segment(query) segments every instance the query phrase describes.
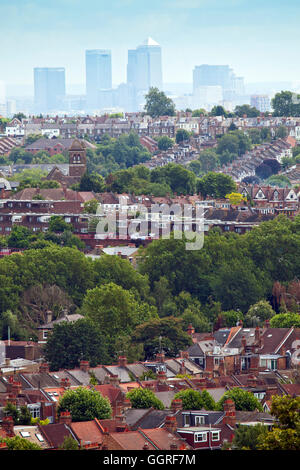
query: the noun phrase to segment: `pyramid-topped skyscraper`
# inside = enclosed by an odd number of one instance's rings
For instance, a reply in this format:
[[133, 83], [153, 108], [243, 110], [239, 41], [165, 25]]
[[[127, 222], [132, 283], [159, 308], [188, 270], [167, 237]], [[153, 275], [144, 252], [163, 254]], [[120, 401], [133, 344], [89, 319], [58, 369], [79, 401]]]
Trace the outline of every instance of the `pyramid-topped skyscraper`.
[[135, 49], [128, 51], [127, 79], [127, 83], [133, 86], [139, 92], [143, 91], [147, 92], [150, 87], [156, 87], [162, 90], [162, 70], [161, 47], [155, 40], [150, 37], [146, 38], [142, 44]]

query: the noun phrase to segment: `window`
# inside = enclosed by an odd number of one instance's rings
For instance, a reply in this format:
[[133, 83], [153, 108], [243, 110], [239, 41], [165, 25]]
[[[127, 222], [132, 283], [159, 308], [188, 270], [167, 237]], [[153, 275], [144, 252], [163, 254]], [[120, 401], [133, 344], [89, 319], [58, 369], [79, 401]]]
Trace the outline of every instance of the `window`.
[[184, 426], [189, 426], [190, 424], [190, 416], [186, 414], [184, 415], [183, 416]]
[[195, 442], [206, 442], [207, 440], [207, 432], [203, 432], [199, 433], [195, 433]]
[[218, 441], [220, 438], [220, 431], [213, 431], [211, 434], [212, 441]]
[[205, 424], [205, 417], [203, 416], [195, 416], [195, 423], [196, 427], [198, 425]]
[[40, 418], [40, 406], [36, 405], [37, 406], [32, 405], [30, 406], [28, 406], [30, 413], [33, 419], [34, 418]]

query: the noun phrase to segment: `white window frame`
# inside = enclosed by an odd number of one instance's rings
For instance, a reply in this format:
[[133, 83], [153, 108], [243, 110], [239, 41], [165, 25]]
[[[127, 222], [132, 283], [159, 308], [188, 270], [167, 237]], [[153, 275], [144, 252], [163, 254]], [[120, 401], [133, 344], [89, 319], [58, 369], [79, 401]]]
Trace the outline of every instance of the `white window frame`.
[[196, 425], [201, 425], [205, 424], [205, 417], [203, 416], [195, 416], [195, 425], [198, 426]]
[[207, 442], [207, 431], [203, 432], [199, 432], [195, 433], [195, 442]]
[[211, 440], [214, 441], [219, 441], [220, 439], [220, 431], [211, 431]]

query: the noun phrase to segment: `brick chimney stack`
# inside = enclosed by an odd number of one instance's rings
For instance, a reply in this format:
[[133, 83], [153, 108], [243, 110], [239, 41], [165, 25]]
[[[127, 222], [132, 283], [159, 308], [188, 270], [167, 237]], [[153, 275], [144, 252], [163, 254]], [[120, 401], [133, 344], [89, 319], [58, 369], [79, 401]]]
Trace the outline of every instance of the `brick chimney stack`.
[[108, 377], [109, 384], [114, 386], [118, 386], [120, 382], [119, 376], [116, 374], [112, 374], [112, 375]]
[[174, 416], [167, 416], [165, 420], [164, 427], [165, 429], [171, 433], [175, 433], [177, 429], [177, 424], [176, 417]]
[[246, 347], [246, 339], [244, 335], [243, 334], [241, 342], [242, 346], [242, 353], [245, 353]]
[[159, 372], [158, 370], [157, 376], [158, 382], [161, 383], [165, 383], [166, 381], [166, 372], [162, 370], [160, 370]]
[[70, 412], [68, 411], [62, 411], [60, 414], [59, 422], [65, 424], [69, 426], [72, 422], [72, 418]]
[[189, 324], [187, 329], [187, 333], [190, 335], [193, 335], [195, 332], [195, 330], [192, 324]]
[[2, 427], [6, 433], [8, 437], [14, 437], [14, 430], [13, 432], [14, 426], [14, 422], [12, 416], [5, 416], [2, 421]]
[[120, 367], [126, 367], [127, 365], [127, 357], [125, 356], [119, 356], [118, 361], [119, 368]]
[[180, 357], [184, 359], [189, 359], [189, 355], [188, 351], [180, 351]]
[[255, 329], [255, 341], [256, 345], [260, 348], [262, 344], [261, 335], [259, 326], [258, 325]]
[[60, 385], [62, 387], [67, 389], [70, 388], [70, 379], [67, 377], [63, 378], [61, 378]]
[[223, 423], [226, 424], [231, 425], [229, 426], [234, 427], [236, 422], [236, 415], [235, 404], [233, 400], [231, 399], [227, 399], [224, 403], [223, 407], [225, 415], [224, 415], [223, 419]]
[[171, 408], [174, 413], [180, 410], [182, 410], [183, 405], [182, 404], [182, 400], [180, 399], [174, 399], [171, 404]]
[[89, 371], [89, 367], [90, 367], [89, 361], [81, 360], [80, 363], [80, 370], [84, 372], [88, 372]]
[[159, 353], [157, 353], [156, 356], [156, 362], [163, 363], [165, 360], [165, 356], [163, 352]]

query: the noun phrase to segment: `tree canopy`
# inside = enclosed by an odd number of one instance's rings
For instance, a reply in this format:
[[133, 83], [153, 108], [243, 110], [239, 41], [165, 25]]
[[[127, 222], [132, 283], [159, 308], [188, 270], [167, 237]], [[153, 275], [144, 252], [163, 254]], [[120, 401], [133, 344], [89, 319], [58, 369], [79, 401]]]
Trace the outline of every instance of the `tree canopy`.
[[62, 411], [69, 411], [72, 417], [72, 421], [76, 422], [81, 421], [88, 421], [96, 419], [108, 419], [112, 416], [112, 411], [109, 399], [101, 395], [100, 393], [93, 389], [88, 389], [84, 387], [79, 387], [73, 390], [70, 389], [66, 391], [59, 401], [57, 410], [59, 417]]
[[148, 92], [145, 96], [146, 103], [144, 108], [147, 114], [153, 118], [161, 116], [173, 116], [175, 113], [175, 106], [172, 100], [166, 96], [166, 94], [155, 87], [151, 87]]

